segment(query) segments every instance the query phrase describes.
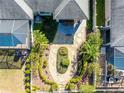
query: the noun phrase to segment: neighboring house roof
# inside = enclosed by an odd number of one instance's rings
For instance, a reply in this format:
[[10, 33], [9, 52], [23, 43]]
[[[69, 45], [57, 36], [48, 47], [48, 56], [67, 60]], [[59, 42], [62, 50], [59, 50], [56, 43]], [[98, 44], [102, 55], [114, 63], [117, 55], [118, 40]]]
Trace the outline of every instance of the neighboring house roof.
[[88, 19], [89, 17], [89, 13], [88, 6], [89, 8], [88, 4], [89, 0], [63, 0], [61, 4], [59, 5], [55, 11], [54, 15], [54, 19], [77, 19], [75, 18], [80, 19]]
[[55, 19], [76, 19], [74, 18], [83, 19], [88, 19], [89, 17], [89, 0], [24, 0], [29, 4], [30, 8], [31, 6], [34, 12], [49, 12], [53, 13], [54, 20]]
[[33, 13], [44, 12], [48, 12], [53, 13], [54, 20], [55, 19], [63, 19], [67, 20], [78, 19], [88, 19], [89, 17], [89, 5], [88, 7], [89, 0], [0, 0], [0, 19], [22, 19], [26, 20], [29, 19], [33, 19]]
[[24, 1], [28, 3], [26, 4], [30, 4], [29, 5], [33, 10], [35, 12], [49, 12], [53, 13], [53, 12], [58, 6], [62, 1], [63, 0], [26, 0]]
[[115, 46], [124, 47], [124, 0], [111, 0], [111, 46], [114, 47]]
[[18, 0], [0, 0], [0, 19], [31, 19], [31, 17], [18, 5], [16, 1]]
[[9, 49], [11, 45], [12, 48], [19, 48], [17, 49], [21, 48], [19, 49], [24, 48], [28, 48], [29, 50], [30, 46], [30, 42], [29, 40], [30, 38], [29, 33], [30, 35], [29, 21], [27, 20], [0, 20], [0, 48], [5, 47], [3, 48], [8, 48], [9, 46]]

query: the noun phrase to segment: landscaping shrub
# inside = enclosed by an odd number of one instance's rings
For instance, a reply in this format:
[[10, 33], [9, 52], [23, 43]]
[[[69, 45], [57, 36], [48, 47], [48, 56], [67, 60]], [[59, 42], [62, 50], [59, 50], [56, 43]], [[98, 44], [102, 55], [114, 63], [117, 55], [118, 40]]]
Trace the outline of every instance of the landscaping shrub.
[[55, 84], [56, 83], [50, 80], [46, 80], [45, 83], [51, 85]]
[[42, 69], [39, 68], [38, 71], [39, 71], [39, 75], [42, 81], [46, 81], [46, 79], [45, 75], [42, 74]]
[[[81, 92], [82, 93], [93, 93], [94, 88], [95, 87], [89, 84], [92, 84], [93, 80], [90, 79], [93, 79], [89, 77], [92, 77], [94, 73], [93, 73], [95, 70], [96, 74], [95, 72], [96, 76], [96, 80], [98, 81], [99, 79], [98, 75], [99, 76], [100, 67], [98, 61], [98, 59], [100, 55], [100, 49], [102, 42], [100, 35], [100, 31], [97, 29], [96, 28], [96, 32], [94, 32], [90, 33], [87, 37], [87, 40], [82, 45], [78, 52], [78, 58], [77, 62], [78, 62], [77, 72], [76, 74], [70, 81], [66, 86], [65, 89], [69, 90], [73, 90], [77, 87], [75, 86], [78, 85], [79, 89]], [[113, 71], [112, 66], [109, 66], [109, 73], [112, 74], [113, 74]], [[81, 85], [79, 88], [79, 84], [82, 83], [87, 83], [85, 82], [90, 82], [85, 86], [86, 85]]]
[[81, 79], [79, 76], [77, 77], [75, 77], [70, 80], [70, 83], [74, 83], [74, 84], [78, 83]]
[[58, 54], [64, 56], [68, 55], [68, 51], [67, 48], [63, 47], [60, 47], [58, 51], [60, 53]]
[[76, 85], [73, 83], [68, 83], [65, 88], [67, 90], [75, 90], [76, 89]]
[[33, 85], [32, 87], [32, 91], [36, 91], [41, 89], [40, 88], [36, 86]]
[[46, 68], [48, 64], [47, 60], [46, 59], [43, 63], [43, 68]]
[[58, 87], [58, 85], [56, 84], [52, 84], [51, 87], [50, 91], [57, 91]]
[[30, 76], [26, 76], [25, 79], [25, 81], [29, 81], [30, 80]]
[[65, 47], [61, 47], [58, 49], [57, 58], [57, 63], [56, 67], [57, 65], [57, 70], [60, 74], [64, 74], [67, 70], [70, 62], [69, 63], [68, 53], [68, 49]]
[[28, 88], [26, 88], [26, 93], [31, 93], [30, 89]]
[[[34, 33], [34, 45], [31, 51], [30, 58], [30, 59], [32, 62], [32, 67], [31, 68], [33, 73], [33, 77], [35, 74], [37, 76], [38, 74], [43, 83], [51, 86], [54, 88], [57, 87], [53, 84], [57, 84], [53, 81], [46, 78], [48, 77], [44, 74], [43, 73], [44, 69], [42, 68], [46, 68], [48, 64], [47, 61], [48, 60], [45, 60], [43, 56], [44, 54], [45, 49], [48, 47], [48, 40], [45, 35], [43, 31], [43, 34], [41, 30], [35, 30]], [[40, 90], [40, 88], [32, 86], [32, 89], [33, 91]], [[51, 29], [50, 31], [52, 32]]]
[[86, 84], [84, 85], [80, 85], [79, 87], [79, 91], [83, 93], [94, 93], [95, 88], [94, 87], [93, 85]]
[[30, 70], [28, 68], [25, 72], [25, 74], [28, 74], [26, 75], [30, 74]]
[[[31, 72], [30, 68], [31, 70], [31, 66], [30, 62], [26, 62], [25, 71], [25, 87], [26, 93], [31, 93], [30, 84], [30, 78], [31, 80], [30, 76]], [[29, 59], [28, 61], [30, 61]]]
[[56, 83], [50, 80], [47, 80], [47, 77], [42, 73], [42, 69], [41, 66], [39, 66], [39, 70], [38, 68], [40, 79], [46, 84], [48, 84], [51, 85]]
[[31, 68], [30, 64], [26, 64], [26, 68], [29, 69]]
[[76, 74], [81, 77], [83, 76], [87, 69], [87, 62], [83, 61], [79, 61], [78, 64], [77, 73]]
[[61, 65], [64, 67], [68, 67], [69, 65], [69, 59], [63, 59], [65, 58], [61, 59]]
[[107, 75], [112, 76], [114, 76], [115, 70], [112, 64], [108, 64], [107, 69]]
[[28, 82], [24, 85], [26, 85], [26, 87], [30, 87], [30, 83]]

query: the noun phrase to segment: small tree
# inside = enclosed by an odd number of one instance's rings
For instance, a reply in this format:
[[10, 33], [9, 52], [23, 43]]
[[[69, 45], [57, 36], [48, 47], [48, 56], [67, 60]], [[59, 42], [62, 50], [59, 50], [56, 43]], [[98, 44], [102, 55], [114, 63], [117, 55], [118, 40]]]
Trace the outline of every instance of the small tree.
[[48, 44], [48, 40], [45, 35], [46, 34], [44, 34], [38, 30], [34, 31], [34, 44], [33, 51], [36, 52], [43, 52], [45, 48], [46, 48]]
[[102, 42], [100, 35], [100, 31], [98, 30], [97, 32], [93, 32], [88, 35], [87, 40], [82, 46], [80, 51], [80, 55], [82, 55], [82, 59], [83, 61], [92, 62], [96, 62], [99, 56], [100, 50], [100, 49]]

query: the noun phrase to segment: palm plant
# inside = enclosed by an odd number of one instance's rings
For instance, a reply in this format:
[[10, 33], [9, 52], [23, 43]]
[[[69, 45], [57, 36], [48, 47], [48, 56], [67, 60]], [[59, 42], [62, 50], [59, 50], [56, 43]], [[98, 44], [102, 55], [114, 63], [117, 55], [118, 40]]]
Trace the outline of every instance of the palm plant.
[[96, 63], [98, 60], [98, 58], [100, 54], [100, 49], [102, 42], [100, 35], [100, 31], [98, 30], [95, 32], [93, 32], [88, 35], [86, 43], [85, 41], [81, 48], [79, 52], [80, 52], [80, 61], [83, 62], [83, 65], [86, 61], [88, 63], [87, 67], [87, 71], [90, 77], [91, 73], [92, 74], [95, 67], [94, 62]]
[[87, 38], [87, 40], [82, 46], [80, 51], [80, 55], [82, 55], [82, 59], [83, 61], [92, 62], [96, 62], [99, 56], [100, 52], [99, 49], [100, 51], [100, 47], [102, 43], [102, 40], [100, 39], [100, 35], [99, 31], [98, 31], [94, 33], [90, 33]]
[[34, 31], [34, 48], [33, 46], [34, 51], [39, 52], [44, 52], [41, 50], [43, 50], [47, 47], [48, 43], [48, 39], [46, 38], [45, 34], [44, 34], [38, 30]]

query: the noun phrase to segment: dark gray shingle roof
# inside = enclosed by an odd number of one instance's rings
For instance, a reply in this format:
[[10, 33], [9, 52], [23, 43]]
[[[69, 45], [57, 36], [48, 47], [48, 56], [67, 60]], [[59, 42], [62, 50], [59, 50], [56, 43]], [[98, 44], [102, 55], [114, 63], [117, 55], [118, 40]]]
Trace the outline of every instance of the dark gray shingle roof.
[[111, 46], [124, 46], [124, 0], [111, 0]]
[[54, 16], [55, 19], [75, 19], [76, 18], [81, 19], [85, 19], [89, 18], [89, 15], [88, 10], [89, 12], [88, 8], [88, 4], [89, 0], [64, 0], [58, 7], [55, 11]]
[[[17, 0], [0, 0], [0, 19], [32, 19], [33, 15], [33, 12], [43, 12], [49, 12], [53, 13], [55, 19], [73, 19], [77, 18], [81, 19], [88, 18], [89, 14], [88, 9], [89, 6], [88, 5], [89, 0], [25, 0], [25, 2]], [[33, 8], [31, 9], [30, 10], [30, 7]], [[33, 9], [33, 11], [32, 13], [32, 9]], [[28, 11], [29, 9], [30, 11], [30, 12]], [[27, 8], [24, 8], [25, 7]]]
[[30, 8], [31, 6], [34, 12], [49, 12], [53, 13], [54, 17], [54, 19], [75, 19], [73, 18], [85, 19], [87, 18], [88, 20], [89, 16], [89, 8], [88, 10], [89, 6], [89, 0], [24, 0], [29, 4]]
[[24, 1], [28, 3], [26, 4], [30, 4], [29, 5], [33, 10], [35, 12], [49, 12], [53, 13], [53, 12], [62, 1], [63, 0], [26, 0]]
[[13, 0], [0, 0], [0, 19], [30, 19], [30, 18], [18, 4]]

